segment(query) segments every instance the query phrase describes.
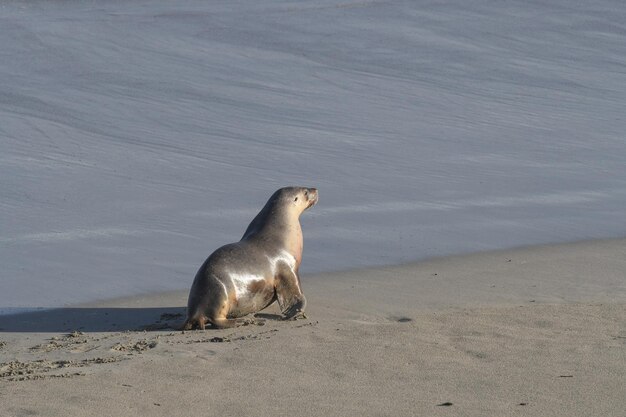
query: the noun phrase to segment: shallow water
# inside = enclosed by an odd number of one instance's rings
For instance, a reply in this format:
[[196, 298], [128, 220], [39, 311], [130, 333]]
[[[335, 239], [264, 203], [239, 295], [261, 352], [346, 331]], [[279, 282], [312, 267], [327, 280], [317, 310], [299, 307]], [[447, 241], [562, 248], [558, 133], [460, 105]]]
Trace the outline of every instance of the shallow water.
[[251, 219], [274, 190], [285, 185], [318, 186], [321, 202], [302, 217], [305, 238], [304, 273], [404, 262], [437, 256], [532, 244], [626, 235], [626, 6], [617, 0], [576, 4], [563, 0], [549, 2], [373, 2], [190, 1], [64, 2], [3, 2], [0, 8], [0, 305], [3, 309], [62, 305], [145, 292], [188, 288], [199, 265], [216, 247], [239, 239]]

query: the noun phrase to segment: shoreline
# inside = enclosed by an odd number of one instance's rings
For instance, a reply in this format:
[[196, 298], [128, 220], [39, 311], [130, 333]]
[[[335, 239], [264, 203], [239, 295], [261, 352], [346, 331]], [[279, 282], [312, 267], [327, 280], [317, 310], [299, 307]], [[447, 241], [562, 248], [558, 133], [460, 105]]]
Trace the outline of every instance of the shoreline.
[[[426, 268], [448, 262], [462, 262], [466, 259], [495, 257], [499, 255], [513, 257], [517, 252], [521, 254], [543, 250], [574, 248], [578, 246], [590, 246], [624, 244], [624, 256], [626, 256], [626, 236], [617, 238], [608, 238], [577, 240], [570, 242], [522, 245], [508, 248], [438, 256], [403, 263], [354, 268], [332, 271], [300, 274], [306, 287], [307, 281], [323, 280], [332, 277], [353, 275], [370, 271], [385, 271], [391, 269], [400, 271], [415, 268]], [[125, 303], [136, 304], [143, 304], [151, 302], [156, 302], [160, 299], [185, 294], [184, 306], [186, 303], [186, 299], [189, 289], [176, 289], [164, 291], [139, 293], [116, 297], [108, 297], [84, 302], [72, 303], [61, 306], [4, 307], [0, 306], [0, 317], [62, 309], [106, 305], [121, 305]], [[191, 278], [188, 286], [191, 286]]]

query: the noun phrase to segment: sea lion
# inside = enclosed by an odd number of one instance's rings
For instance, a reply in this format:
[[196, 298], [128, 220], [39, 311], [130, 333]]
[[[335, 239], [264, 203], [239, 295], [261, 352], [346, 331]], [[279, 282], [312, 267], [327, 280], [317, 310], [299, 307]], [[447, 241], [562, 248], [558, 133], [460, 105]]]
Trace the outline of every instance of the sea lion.
[[260, 311], [277, 301], [281, 311], [286, 319], [295, 318], [304, 314], [306, 300], [301, 288], [298, 270], [302, 260], [303, 239], [299, 216], [318, 201], [318, 189], [301, 187], [285, 187], [276, 191], [248, 226], [241, 240], [221, 247], [211, 254], [197, 272], [188, 297], [187, 318], [182, 328], [186, 330], [197, 328], [204, 329], [208, 322], [216, 329], [237, 326], [236, 318]]

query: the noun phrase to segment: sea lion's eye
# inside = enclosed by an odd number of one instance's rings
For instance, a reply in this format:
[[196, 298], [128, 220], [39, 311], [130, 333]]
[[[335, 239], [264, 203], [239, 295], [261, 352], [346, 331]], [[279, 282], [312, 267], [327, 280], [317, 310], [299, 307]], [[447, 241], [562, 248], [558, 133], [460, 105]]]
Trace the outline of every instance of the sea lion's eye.
[[298, 197], [296, 197], [294, 201], [298, 201]]
[[308, 196], [308, 190], [305, 191], [305, 196]]

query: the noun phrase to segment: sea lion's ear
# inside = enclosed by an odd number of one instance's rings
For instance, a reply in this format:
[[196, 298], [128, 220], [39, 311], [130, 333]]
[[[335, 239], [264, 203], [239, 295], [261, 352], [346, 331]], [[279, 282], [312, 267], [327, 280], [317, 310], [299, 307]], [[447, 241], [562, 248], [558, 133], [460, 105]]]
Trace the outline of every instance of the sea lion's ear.
[[297, 202], [298, 201], [298, 197], [295, 197], [294, 202]]

